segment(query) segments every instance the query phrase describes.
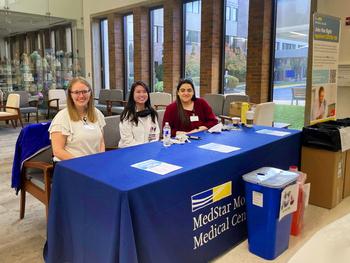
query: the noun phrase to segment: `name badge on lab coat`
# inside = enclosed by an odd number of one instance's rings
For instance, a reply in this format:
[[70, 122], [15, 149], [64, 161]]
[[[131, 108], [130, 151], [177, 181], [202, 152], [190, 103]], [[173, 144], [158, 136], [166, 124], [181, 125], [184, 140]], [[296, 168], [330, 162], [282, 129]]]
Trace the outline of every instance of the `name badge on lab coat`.
[[193, 122], [199, 121], [199, 120], [198, 116], [194, 115], [190, 116], [190, 121]]

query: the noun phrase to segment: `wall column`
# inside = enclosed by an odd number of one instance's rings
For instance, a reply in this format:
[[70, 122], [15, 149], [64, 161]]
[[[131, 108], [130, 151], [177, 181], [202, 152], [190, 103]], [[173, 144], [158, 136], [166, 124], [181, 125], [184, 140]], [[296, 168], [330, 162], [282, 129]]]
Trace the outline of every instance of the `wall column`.
[[181, 26], [182, 14], [182, 0], [165, 0], [164, 3], [164, 55], [163, 59], [164, 63], [164, 92], [167, 92], [173, 94], [173, 98], [175, 98], [176, 92], [176, 87], [181, 75], [181, 40], [182, 30]]
[[220, 88], [221, 78], [220, 74], [221, 64], [221, 53], [222, 31], [222, 1], [212, 0], [202, 0], [201, 27], [201, 49], [200, 72], [200, 96], [203, 97], [207, 93], [211, 93], [216, 94], [220, 92]]
[[108, 22], [108, 38], [109, 44], [108, 42], [109, 52], [109, 61], [110, 89], [117, 89], [124, 90], [124, 54], [123, 31], [123, 16], [121, 15], [111, 14], [107, 16]]
[[149, 39], [150, 35], [149, 16], [149, 9], [144, 7], [139, 7], [134, 9], [133, 13], [134, 15], [134, 77], [135, 81], [140, 80], [144, 82], [148, 85], [150, 85], [150, 48], [149, 43], [150, 43]]
[[258, 103], [267, 102], [269, 98], [270, 80], [270, 61], [272, 33], [273, 18], [272, 9], [272, 0], [250, 0], [249, 16], [248, 37], [247, 75], [247, 85], [246, 92], [250, 97], [250, 102]]

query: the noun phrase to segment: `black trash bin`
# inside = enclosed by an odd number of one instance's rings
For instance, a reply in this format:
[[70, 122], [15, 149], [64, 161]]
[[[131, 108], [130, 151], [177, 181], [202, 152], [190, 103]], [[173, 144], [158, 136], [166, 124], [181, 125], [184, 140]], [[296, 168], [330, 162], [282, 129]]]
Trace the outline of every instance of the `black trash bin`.
[[334, 124], [330, 124], [326, 123], [319, 123], [309, 126], [303, 128], [302, 137], [302, 145], [310, 147], [319, 148], [335, 152], [341, 150], [341, 142], [339, 130], [341, 126]]

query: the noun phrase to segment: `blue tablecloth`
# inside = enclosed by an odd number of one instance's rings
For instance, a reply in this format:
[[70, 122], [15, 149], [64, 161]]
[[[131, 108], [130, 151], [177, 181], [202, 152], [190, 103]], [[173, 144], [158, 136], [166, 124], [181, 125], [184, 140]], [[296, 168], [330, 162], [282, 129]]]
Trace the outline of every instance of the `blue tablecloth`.
[[[173, 145], [168, 148], [163, 147], [161, 141], [66, 161], [59, 163], [55, 169], [50, 205], [48, 229], [48, 262], [206, 262], [236, 245], [247, 237], [244, 191], [243, 174], [264, 166], [269, 166], [286, 169], [291, 165], [299, 165], [300, 157], [300, 131], [287, 130], [292, 134], [282, 137], [254, 133], [259, 127], [239, 131], [224, 132], [220, 134], [199, 133], [201, 140], [181, 145]], [[131, 165], [149, 159], [155, 159], [183, 167], [163, 176], [131, 167]], [[221, 153], [203, 149], [197, 147], [211, 142], [223, 144], [242, 148], [237, 151], [229, 153]], [[224, 183], [226, 187], [221, 194], [217, 187]], [[195, 206], [196, 200], [203, 205]]]

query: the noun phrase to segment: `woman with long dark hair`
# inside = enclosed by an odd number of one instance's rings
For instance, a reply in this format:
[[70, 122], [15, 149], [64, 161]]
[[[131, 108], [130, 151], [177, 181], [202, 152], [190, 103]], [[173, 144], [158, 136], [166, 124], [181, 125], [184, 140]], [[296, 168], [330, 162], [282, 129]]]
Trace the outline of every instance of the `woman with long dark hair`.
[[158, 117], [157, 113], [151, 106], [149, 93], [149, 89], [145, 83], [141, 81], [137, 81], [132, 84], [129, 97], [128, 102], [124, 110], [121, 115], [119, 125], [121, 138], [119, 142], [119, 147], [121, 148], [145, 143], [159, 140], [159, 136], [160, 132], [158, 122]]
[[210, 128], [218, 123], [216, 117], [208, 103], [204, 99], [196, 98], [195, 93], [194, 85], [192, 81], [188, 79], [183, 79], [178, 83], [177, 90], [177, 96], [176, 101], [171, 104], [167, 106], [164, 116], [163, 123], [163, 127], [166, 121], [168, 122], [171, 128], [172, 136], [183, 133], [188, 134], [201, 131], [206, 130]]

